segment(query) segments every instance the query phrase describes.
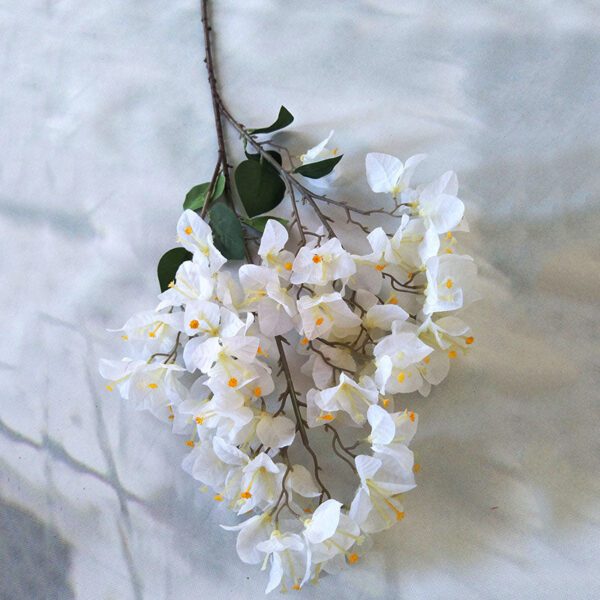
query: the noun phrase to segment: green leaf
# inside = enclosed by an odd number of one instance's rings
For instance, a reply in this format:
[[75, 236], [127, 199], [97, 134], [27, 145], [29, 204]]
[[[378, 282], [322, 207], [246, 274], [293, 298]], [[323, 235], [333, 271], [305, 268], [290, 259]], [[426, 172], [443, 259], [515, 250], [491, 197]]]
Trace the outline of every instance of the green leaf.
[[281, 202], [285, 194], [285, 185], [275, 169], [269, 163], [248, 159], [239, 164], [235, 171], [235, 180], [238, 193], [249, 217], [253, 217], [271, 211]]
[[281, 106], [277, 120], [274, 123], [267, 127], [260, 128], [254, 129], [250, 129], [249, 132], [253, 134], [266, 133], [270, 133], [282, 129], [286, 127], [292, 123], [294, 119], [293, 115], [283, 106]]
[[184, 248], [180, 247], [176, 247], [166, 252], [161, 258], [158, 263], [157, 272], [161, 292], [165, 291], [169, 288], [169, 284], [175, 279], [176, 273], [180, 265], [184, 262], [192, 259], [192, 254]]
[[342, 158], [343, 154], [335, 157], [316, 162], [303, 165], [295, 169], [294, 172], [308, 178], [317, 179], [328, 175]]
[[[282, 159], [281, 154], [273, 150], [267, 151], [270, 156], [276, 160], [279, 165], [282, 165]], [[262, 157], [259, 153], [253, 153], [245, 152], [247, 158], [251, 160], [260, 161]]]
[[252, 219], [241, 219], [245, 224], [262, 233], [264, 232], [265, 227], [268, 220], [272, 219], [277, 221], [283, 225], [283, 226], [287, 226], [289, 222], [288, 220], [282, 218], [269, 216], [262, 217], [256, 217]]
[[[201, 209], [205, 204], [210, 182], [206, 182], [199, 185], [195, 186], [187, 193], [183, 206], [184, 209], [197, 210]], [[223, 194], [225, 186], [225, 177], [221, 173], [217, 179], [212, 196], [212, 200], [216, 200]]]
[[210, 219], [210, 225], [214, 235], [214, 243], [221, 253], [228, 259], [239, 260], [245, 258], [243, 231], [239, 219], [229, 207], [222, 203], [218, 203], [209, 211]]

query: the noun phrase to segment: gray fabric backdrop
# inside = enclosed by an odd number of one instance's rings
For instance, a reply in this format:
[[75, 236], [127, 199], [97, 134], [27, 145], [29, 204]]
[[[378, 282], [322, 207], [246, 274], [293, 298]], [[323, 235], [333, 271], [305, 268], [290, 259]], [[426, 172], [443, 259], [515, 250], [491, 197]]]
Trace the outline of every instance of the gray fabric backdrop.
[[[327, 578], [303, 597], [347, 599], [597, 598], [599, 549], [598, 351], [600, 131], [600, 13], [597, 2], [356, 0], [338, 1], [218, 0], [215, 13], [219, 67], [226, 100], [243, 122], [267, 124], [282, 102], [296, 115], [294, 150], [318, 141], [334, 127], [350, 192], [367, 195], [362, 166], [365, 152], [378, 149], [404, 157], [420, 151], [431, 154], [422, 177], [452, 168], [458, 171], [473, 230], [469, 244], [481, 267], [485, 300], [470, 311], [478, 347], [428, 399], [414, 401], [422, 422], [414, 446], [422, 468], [418, 488], [408, 496], [404, 524], [379, 536], [369, 557], [338, 578]], [[216, 526], [227, 518], [178, 467], [186, 447], [150, 416], [134, 412], [105, 391], [96, 373], [97, 358], [120, 351], [104, 328], [120, 326], [133, 311], [154, 305], [156, 260], [174, 240], [174, 227], [185, 191], [211, 174], [215, 142], [202, 56], [197, 0], [0, 0], [0, 240], [2, 331], [0, 338], [0, 598], [115, 599], [253, 598], [263, 593], [265, 577], [235, 557], [235, 537]]]

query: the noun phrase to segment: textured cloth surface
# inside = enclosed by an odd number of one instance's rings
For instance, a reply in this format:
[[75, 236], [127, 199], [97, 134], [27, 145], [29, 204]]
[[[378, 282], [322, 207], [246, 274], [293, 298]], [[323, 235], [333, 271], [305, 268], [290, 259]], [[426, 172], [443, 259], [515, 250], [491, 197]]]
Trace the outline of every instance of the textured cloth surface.
[[[422, 469], [417, 488], [407, 496], [405, 523], [377, 537], [372, 551], [356, 566], [301, 595], [319, 599], [446, 599], [599, 598], [599, 390], [600, 205], [600, 13], [596, 2], [355, 0], [340, 1], [218, 0], [214, 13], [220, 82], [230, 109], [246, 124], [267, 125], [283, 103], [296, 115], [294, 149], [299, 152], [335, 129], [349, 194], [371, 200], [364, 178], [364, 153], [382, 150], [403, 157], [422, 151], [431, 155], [419, 178], [456, 169], [473, 231], [467, 245], [480, 264], [484, 300], [469, 311], [477, 347], [428, 398], [409, 400], [420, 416], [420, 430], [412, 445]], [[210, 178], [215, 154], [215, 138], [205, 71], [197, 0], [0, 0], [0, 240], [2, 331], [0, 346], [0, 598], [152, 599], [261, 598], [266, 576], [236, 559], [234, 537], [217, 526], [234, 520], [179, 469], [186, 447], [149, 415], [137, 413], [106, 391], [97, 373], [97, 358], [120, 353], [104, 329], [120, 326], [133, 312], [154, 305], [155, 263], [172, 244], [182, 200], [189, 187]]]

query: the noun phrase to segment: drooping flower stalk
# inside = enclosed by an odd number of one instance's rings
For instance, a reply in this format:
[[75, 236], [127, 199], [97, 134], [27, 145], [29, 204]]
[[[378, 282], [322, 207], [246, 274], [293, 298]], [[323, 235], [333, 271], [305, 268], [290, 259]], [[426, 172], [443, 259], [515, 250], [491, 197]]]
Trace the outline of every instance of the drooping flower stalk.
[[[475, 343], [468, 326], [455, 314], [478, 297], [472, 286], [477, 268], [469, 256], [458, 254], [458, 234], [467, 230], [455, 174], [448, 172], [429, 184], [414, 187], [411, 181], [422, 154], [402, 161], [388, 154], [368, 153], [365, 162], [368, 185], [374, 193], [389, 195], [382, 208], [362, 208], [328, 196], [342, 155], [326, 147], [333, 133], [298, 158], [271, 136], [294, 120], [283, 106], [275, 123], [259, 129], [243, 126], [227, 109], [217, 88], [208, 1], [201, 1], [206, 61], [217, 139], [217, 160], [210, 180], [189, 190], [177, 228], [179, 246], [165, 253], [158, 266], [161, 291], [157, 308], [132, 316], [121, 331], [128, 347], [126, 359], [100, 363], [109, 392], [117, 388], [124, 399], [168, 422], [190, 450], [182, 467], [214, 493], [213, 499], [249, 519], [228, 529], [239, 531], [237, 550], [243, 562], [272, 566], [268, 589], [299, 589], [322, 574], [359, 562], [367, 535], [388, 528], [405, 517], [401, 496], [415, 486], [414, 474], [419, 470], [409, 446], [417, 428], [416, 412], [404, 408], [405, 398], [416, 392], [425, 396], [446, 377], [451, 364]], [[350, 467], [356, 482], [354, 497], [341, 502], [335, 498], [336, 471], [325, 473], [315, 442], [320, 436], [331, 445], [326, 454]], [[365, 236], [372, 251], [353, 255], [342, 242], [342, 229], [328, 210], [341, 208], [352, 231]], [[228, 157], [223, 127], [228, 123], [241, 137], [247, 158], [234, 168]], [[291, 223], [270, 213], [288, 198]], [[364, 221], [374, 216], [387, 217], [385, 227], [374, 227]], [[316, 231], [306, 226], [311, 211], [321, 225]], [[291, 243], [289, 229], [297, 231], [297, 243]]]

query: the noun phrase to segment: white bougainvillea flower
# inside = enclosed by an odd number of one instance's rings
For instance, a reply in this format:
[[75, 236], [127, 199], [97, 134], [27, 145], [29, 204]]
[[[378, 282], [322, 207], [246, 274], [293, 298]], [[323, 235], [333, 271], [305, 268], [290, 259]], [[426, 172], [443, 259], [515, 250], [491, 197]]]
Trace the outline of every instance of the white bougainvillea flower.
[[428, 316], [418, 328], [419, 337], [426, 343], [432, 346], [436, 345], [444, 351], [456, 346], [463, 348], [467, 348], [473, 344], [475, 339], [470, 333], [471, 329], [466, 323], [457, 317], [453, 316], [445, 316], [434, 320]]
[[123, 399], [129, 399], [130, 376], [138, 369], [144, 369], [147, 365], [147, 361], [143, 360], [134, 360], [130, 358], [124, 358], [121, 360], [115, 360], [101, 359], [99, 363], [99, 371], [102, 377], [108, 381], [106, 387], [107, 391], [112, 392], [117, 387], [120, 394]]
[[425, 292], [426, 296], [422, 311], [426, 316], [433, 313], [451, 311], [459, 309], [478, 299], [479, 295], [473, 288], [474, 282], [477, 272], [477, 268], [472, 258], [465, 255], [446, 254], [446, 255], [433, 257], [428, 260], [426, 266], [427, 287]]
[[281, 592], [287, 591], [286, 581], [291, 589], [300, 590], [302, 586], [302, 577], [306, 569], [306, 551], [305, 542], [301, 536], [295, 533], [290, 533], [274, 530], [268, 540], [257, 544], [257, 550], [264, 553], [263, 569], [265, 569], [270, 557], [271, 563], [269, 578], [265, 593], [269, 593], [281, 585]]
[[422, 383], [422, 377], [415, 365], [432, 353], [433, 349], [422, 342], [419, 338], [415, 327], [397, 321], [392, 324], [392, 333], [379, 341], [373, 351], [375, 358], [376, 370], [374, 378], [382, 394], [407, 393], [418, 390]]
[[213, 295], [215, 284], [215, 280], [211, 273], [207, 262], [202, 260], [198, 261], [185, 261], [178, 268], [175, 279], [166, 291], [159, 295], [160, 302], [157, 308], [159, 310], [169, 307], [178, 307], [195, 300], [209, 300]]
[[412, 469], [414, 460], [412, 453], [407, 447], [416, 433], [418, 421], [417, 413], [406, 411], [389, 413], [379, 405], [374, 405], [369, 408], [367, 418], [372, 431], [368, 439], [376, 456], [380, 454], [387, 454], [404, 464], [401, 468], [405, 471]]
[[329, 499], [321, 504], [315, 511], [312, 516], [304, 521], [304, 529], [303, 534], [308, 542], [312, 544], [318, 544], [333, 536], [339, 524], [342, 503], [334, 499]]
[[262, 413], [259, 419], [256, 429], [256, 435], [265, 448], [275, 449], [290, 446], [294, 441], [296, 425], [291, 419], [281, 415], [274, 417], [267, 413]]
[[407, 312], [397, 304], [378, 304], [369, 308], [363, 320], [363, 325], [370, 329], [380, 329], [386, 331], [391, 331], [393, 323], [406, 321], [409, 316]]
[[341, 337], [357, 327], [361, 324], [361, 319], [351, 310], [338, 292], [334, 292], [314, 297], [303, 296], [298, 300], [297, 305], [302, 324], [302, 330], [305, 337], [309, 340], [319, 337], [327, 336], [330, 332]]
[[[220, 308], [217, 303], [202, 300], [200, 301], [191, 301], [186, 304], [183, 320], [183, 331], [191, 337], [196, 336], [203, 337], [219, 335], [219, 326], [221, 318]], [[243, 327], [243, 322], [239, 322]]]
[[367, 236], [367, 240], [372, 248], [372, 252], [365, 255], [353, 255], [352, 257], [356, 265], [356, 272], [348, 278], [348, 286], [352, 289], [358, 291], [368, 291], [374, 294], [378, 294], [382, 286], [383, 281], [382, 274], [387, 265], [385, 254], [389, 244], [388, 236], [382, 228], [376, 228]]
[[391, 527], [395, 522], [404, 519], [404, 512], [401, 505], [395, 496], [415, 488], [414, 476], [411, 463], [410, 469], [403, 471], [399, 462], [393, 457], [385, 454], [378, 458], [365, 455], [356, 456], [355, 463], [361, 484], [352, 502], [349, 515], [366, 533], [373, 533]]
[[[241, 469], [249, 460], [245, 454], [233, 446], [229, 446], [222, 438], [215, 437], [211, 440], [207, 438], [194, 446], [192, 450], [184, 459], [181, 467], [195, 479], [218, 490], [223, 490], [228, 479], [237, 471], [237, 479], [241, 478]], [[221, 445], [229, 448], [224, 454], [226, 461], [221, 458]], [[218, 454], [215, 449], [219, 450]]]
[[353, 547], [362, 545], [365, 538], [361, 535], [360, 528], [352, 519], [343, 512], [340, 512], [335, 531], [317, 544], [313, 542], [308, 544], [309, 553], [308, 554], [307, 569], [303, 583], [309, 579], [312, 567], [316, 566], [315, 570], [317, 573], [324, 564], [326, 569], [328, 562], [336, 559], [336, 557], [341, 557], [345, 558], [348, 564], [354, 564], [360, 557]]
[[334, 130], [331, 130], [328, 136], [318, 144], [310, 149], [305, 153], [300, 156], [301, 164], [308, 164], [330, 158], [334, 157], [339, 154], [337, 148], [330, 150], [327, 149], [327, 145], [334, 134]]
[[194, 254], [195, 259], [202, 261], [202, 258], [207, 261], [211, 272], [216, 272], [228, 261], [214, 245], [212, 231], [209, 225], [193, 211], [185, 209], [178, 222], [177, 227], [178, 240], [182, 245], [186, 249]]
[[248, 309], [252, 308], [257, 310], [259, 326], [262, 333], [269, 337], [285, 334], [294, 328], [294, 318], [297, 313], [295, 302], [281, 285], [276, 271], [267, 267], [252, 265], [245, 265], [240, 268], [239, 275], [241, 283], [246, 295], [244, 307]]
[[150, 310], [141, 312], [134, 315], [128, 320], [122, 328], [113, 331], [122, 332], [123, 339], [148, 350], [148, 354], [155, 352], [161, 352], [172, 349], [177, 332], [182, 329], [183, 318], [183, 314], [179, 312], [175, 313], [164, 313]]
[[371, 377], [363, 376], [358, 383], [344, 373], [340, 375], [338, 386], [322, 390], [315, 400], [318, 406], [326, 413], [334, 413], [340, 411], [346, 412], [356, 424], [361, 425], [365, 422], [368, 408], [372, 405], [378, 403], [379, 393]]
[[412, 272], [423, 270], [428, 259], [437, 255], [440, 245], [439, 237], [433, 228], [427, 225], [424, 219], [409, 219], [404, 215], [400, 225], [388, 245], [384, 257], [386, 262], [400, 267], [407, 271]]
[[[223, 375], [225, 383], [234, 377], [241, 381], [247, 380], [247, 375], [239, 375], [246, 370], [242, 368], [254, 360], [259, 346], [259, 338], [243, 335], [237, 335], [229, 338], [211, 337], [205, 340], [194, 338], [187, 343], [184, 349], [183, 358], [187, 369], [193, 373], [197, 368], [203, 373], [214, 376]], [[230, 386], [235, 388], [238, 384]], [[235, 365], [236, 360], [240, 365]]]
[[229, 272], [221, 271], [215, 274], [216, 281], [215, 288], [215, 300], [219, 301], [225, 307], [236, 312], [244, 300], [242, 288]]
[[419, 189], [414, 208], [415, 212], [431, 225], [437, 234], [442, 234], [453, 230], [460, 224], [464, 214], [464, 204], [456, 195], [459, 187], [455, 172], [449, 171], [433, 182]]
[[418, 389], [419, 393], [424, 396], [428, 396], [431, 390], [431, 386], [440, 384], [447, 376], [449, 372], [451, 357], [456, 359], [456, 351], [452, 350], [446, 352], [435, 350], [415, 366], [423, 380], [422, 384]]
[[179, 365], [159, 363], [154, 363], [136, 369], [131, 373], [128, 392], [128, 398], [137, 410], [149, 410], [154, 413], [160, 409], [177, 403], [185, 397], [186, 390], [178, 381], [181, 374], [185, 369]]
[[409, 186], [414, 171], [420, 162], [427, 157], [422, 154], [413, 156], [407, 159], [406, 163], [402, 163], [398, 158], [384, 153], [368, 153], [365, 161], [367, 180], [373, 192], [378, 193], [390, 193], [394, 199]]
[[340, 242], [337, 238], [332, 238], [320, 246], [305, 246], [300, 249], [294, 261], [290, 281], [294, 284], [307, 284], [324, 286], [333, 280], [349, 278], [356, 270], [356, 266], [350, 254], [343, 249]]
[[238, 555], [243, 562], [249, 564], [260, 564], [264, 559], [264, 553], [257, 549], [258, 544], [269, 539], [274, 529], [273, 521], [269, 513], [265, 513], [253, 516], [239, 524], [234, 526], [230, 526], [220, 525], [224, 530], [231, 531], [239, 531], [236, 543], [236, 548]]
[[261, 240], [258, 253], [262, 260], [264, 266], [274, 269], [280, 276], [286, 279], [290, 277], [294, 259], [294, 255], [289, 251], [284, 249], [288, 239], [288, 233], [285, 227], [275, 219], [269, 219], [266, 224]]
[[265, 453], [261, 452], [243, 468], [243, 473], [241, 484], [240, 500], [238, 502], [240, 506], [238, 514], [243, 514], [258, 506], [264, 506], [272, 504], [276, 499], [280, 489], [283, 473], [281, 468], [273, 462], [271, 458]]
[[[318, 144], [300, 156], [300, 162], [304, 165], [332, 158], [339, 156], [339, 151], [337, 147], [331, 149], [326, 148], [334, 133], [332, 129], [327, 137]], [[338, 171], [336, 167], [327, 175], [317, 179], [309, 179], [311, 187], [325, 188], [334, 183], [338, 176]]]
[[216, 435], [233, 443], [236, 438], [237, 433], [254, 418], [254, 413], [249, 407], [245, 406], [243, 396], [239, 395], [235, 396], [231, 395], [226, 396], [222, 395], [217, 395], [208, 401], [198, 410], [194, 413], [194, 420], [198, 427], [205, 427], [211, 429], [216, 429]]

